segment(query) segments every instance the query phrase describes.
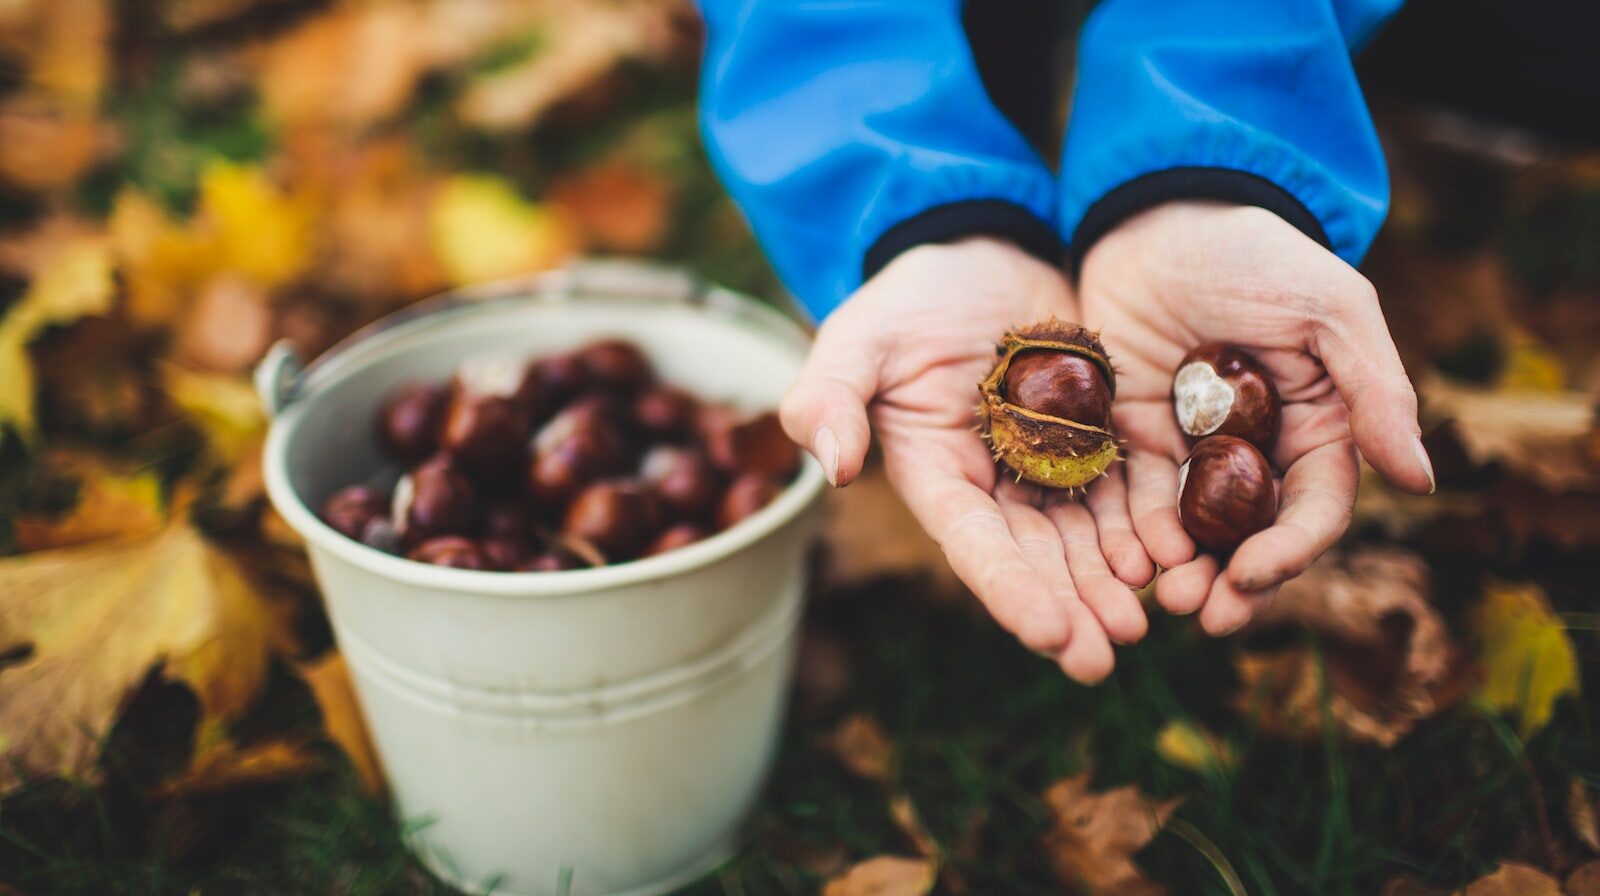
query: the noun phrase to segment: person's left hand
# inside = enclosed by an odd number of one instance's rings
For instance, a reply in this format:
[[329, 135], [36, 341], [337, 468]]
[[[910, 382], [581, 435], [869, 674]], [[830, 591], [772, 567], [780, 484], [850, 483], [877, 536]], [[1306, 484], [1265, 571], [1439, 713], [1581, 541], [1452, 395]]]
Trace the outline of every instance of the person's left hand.
[[[1157, 581], [1157, 601], [1174, 614], [1199, 611], [1202, 628], [1223, 635], [1244, 626], [1284, 581], [1302, 572], [1343, 534], [1350, 521], [1359, 477], [1355, 448], [1393, 483], [1420, 494], [1433, 490], [1433, 473], [1419, 436], [1416, 398], [1384, 321], [1373, 286], [1354, 269], [1270, 211], [1216, 203], [1183, 202], [1162, 205], [1130, 218], [1098, 241], [1084, 257], [1078, 293], [1084, 323], [1101, 334], [1118, 375], [1113, 424], [1126, 449], [1127, 507], [1117, 518], [1130, 519], [1147, 552], [1165, 570]], [[1171, 406], [1170, 388], [1177, 365], [1189, 350], [1209, 340], [1231, 343], [1251, 352], [1273, 378], [1283, 400], [1281, 431], [1269, 460], [1283, 473], [1277, 522], [1243, 542], [1222, 570], [1216, 557], [1200, 555], [1180, 524], [1176, 507], [1178, 466], [1189, 454]]]

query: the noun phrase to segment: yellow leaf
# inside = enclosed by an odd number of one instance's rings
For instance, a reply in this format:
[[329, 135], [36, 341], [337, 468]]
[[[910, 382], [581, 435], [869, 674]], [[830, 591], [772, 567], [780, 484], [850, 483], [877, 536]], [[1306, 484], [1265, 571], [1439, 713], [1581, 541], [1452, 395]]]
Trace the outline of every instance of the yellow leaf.
[[445, 182], [436, 197], [430, 217], [430, 229], [436, 253], [452, 283], [465, 284], [554, 268], [577, 250], [575, 228], [561, 210], [525, 201], [510, 183], [496, 177], [461, 174]]
[[86, 315], [103, 314], [110, 310], [115, 295], [109, 250], [101, 240], [91, 237], [76, 237], [50, 252], [49, 257], [43, 260], [24, 294], [0, 322], [0, 426], [11, 423], [27, 436], [34, 430], [34, 376], [26, 346], [46, 327], [70, 322]]
[[1477, 641], [1484, 677], [1477, 696], [1492, 708], [1514, 714], [1522, 737], [1528, 737], [1549, 722], [1558, 697], [1578, 693], [1577, 665], [1573, 646], [1561, 621], [1554, 614], [1541, 590], [1536, 585], [1491, 584], [1481, 603], [1470, 613], [1470, 626]]
[[237, 461], [245, 450], [255, 450], [265, 430], [266, 418], [258, 396], [249, 382], [245, 378], [196, 371], [168, 364], [162, 372], [166, 391], [176, 406], [192, 417], [208, 437], [208, 445], [222, 457], [230, 461]]
[[1531, 337], [1523, 335], [1513, 337], [1507, 351], [1496, 382], [1497, 389], [1511, 391], [1561, 392], [1568, 382], [1565, 367], [1560, 357], [1551, 349]]
[[302, 676], [309, 686], [322, 714], [324, 728], [329, 738], [341, 748], [350, 760], [369, 793], [380, 793], [384, 788], [383, 773], [358, 704], [345, 660], [338, 651], [331, 651], [321, 659], [300, 668]]
[[25, 551], [37, 551], [83, 544], [118, 537], [147, 535], [160, 528], [165, 518], [159, 477], [151, 470], [130, 471], [119, 470], [105, 458], [84, 452], [57, 450], [50, 453], [42, 464], [47, 475], [67, 477], [75, 481], [78, 489], [77, 501], [71, 511], [59, 517], [20, 516], [13, 521], [13, 532], [19, 547]]
[[4, 670], [5, 699], [0, 701], [0, 739], [8, 753], [0, 765], [0, 794], [17, 785], [20, 773], [82, 775], [91, 771], [100, 740], [112, 724], [122, 700], [154, 668], [194, 690], [206, 719], [225, 719], [244, 709], [262, 686], [266, 670], [270, 621], [252, 590], [230, 561], [215, 551], [185, 519], [150, 537], [35, 553], [0, 560], [0, 652], [26, 657]]
[[1156, 739], [1155, 747], [1157, 754], [1174, 766], [1198, 772], [1203, 772], [1232, 769], [1236, 764], [1237, 758], [1229, 745], [1212, 732], [1187, 720], [1175, 719], [1163, 726]]
[[823, 896], [921, 896], [931, 891], [936, 879], [937, 869], [934, 862], [924, 859], [914, 859], [895, 856], [877, 856], [863, 861], [851, 867], [841, 876], [827, 882], [822, 890]]
[[258, 281], [269, 288], [286, 282], [303, 271], [310, 257], [314, 209], [308, 196], [287, 194], [278, 188], [260, 167], [219, 161], [209, 164], [200, 176], [200, 211], [217, 237], [220, 266]]
[[141, 324], [166, 326], [175, 323], [186, 309], [199, 285], [214, 273], [219, 263], [217, 240], [212, 235], [192, 233], [172, 222], [158, 202], [133, 188], [124, 188], [116, 197], [108, 223], [111, 242], [126, 284], [125, 308], [129, 316]]

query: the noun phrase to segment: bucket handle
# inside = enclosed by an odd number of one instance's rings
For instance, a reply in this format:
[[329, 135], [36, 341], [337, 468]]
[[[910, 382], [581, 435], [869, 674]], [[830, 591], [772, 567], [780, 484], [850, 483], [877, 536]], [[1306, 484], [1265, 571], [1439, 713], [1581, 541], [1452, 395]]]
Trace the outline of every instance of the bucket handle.
[[711, 287], [709, 283], [684, 270], [650, 263], [623, 259], [594, 259], [578, 261], [559, 269], [462, 288], [416, 302], [355, 330], [307, 364], [301, 360], [288, 340], [279, 340], [268, 349], [254, 371], [253, 384], [266, 413], [274, 418], [297, 399], [314, 373], [370, 338], [423, 317], [515, 301], [563, 302], [591, 297], [618, 296], [692, 305], [726, 305], [725, 311], [740, 311], [737, 299]]

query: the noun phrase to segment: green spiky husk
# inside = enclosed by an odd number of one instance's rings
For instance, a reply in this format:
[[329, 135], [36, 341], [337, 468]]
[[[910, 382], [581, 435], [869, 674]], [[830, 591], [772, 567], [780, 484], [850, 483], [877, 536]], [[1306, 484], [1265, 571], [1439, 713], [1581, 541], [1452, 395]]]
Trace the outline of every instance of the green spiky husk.
[[1118, 457], [1118, 442], [1111, 433], [1098, 427], [1046, 415], [1007, 403], [1002, 389], [1005, 373], [1018, 351], [1039, 348], [1071, 352], [1091, 359], [1101, 367], [1114, 395], [1115, 375], [1097, 335], [1076, 324], [1052, 318], [1006, 334], [998, 348], [1000, 358], [990, 376], [979, 386], [982, 398], [978, 411], [983, 422], [983, 433], [996, 459], [1027, 481], [1051, 488], [1072, 489], [1085, 486], [1103, 474]]

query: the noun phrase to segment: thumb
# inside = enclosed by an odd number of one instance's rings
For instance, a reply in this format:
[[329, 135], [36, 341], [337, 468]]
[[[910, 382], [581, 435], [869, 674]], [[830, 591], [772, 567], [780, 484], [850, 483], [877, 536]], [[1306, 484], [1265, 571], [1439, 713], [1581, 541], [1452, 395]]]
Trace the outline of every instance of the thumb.
[[1392, 483], [1414, 493], [1432, 493], [1436, 487], [1432, 465], [1420, 438], [1417, 395], [1400, 359], [1371, 284], [1352, 270], [1328, 305], [1336, 311], [1313, 323], [1312, 348], [1321, 360], [1350, 413], [1350, 425], [1356, 446], [1366, 460]]
[[801, 372], [780, 405], [780, 418], [787, 435], [815, 456], [832, 486], [845, 487], [860, 473], [871, 438], [866, 409], [878, 389], [879, 379], [877, 353], [858, 341], [840, 336], [836, 330], [823, 326]]

